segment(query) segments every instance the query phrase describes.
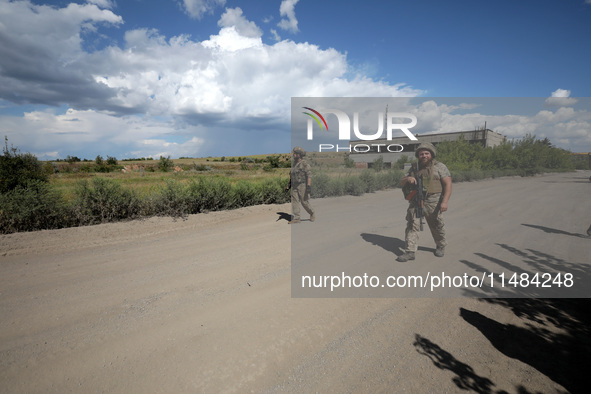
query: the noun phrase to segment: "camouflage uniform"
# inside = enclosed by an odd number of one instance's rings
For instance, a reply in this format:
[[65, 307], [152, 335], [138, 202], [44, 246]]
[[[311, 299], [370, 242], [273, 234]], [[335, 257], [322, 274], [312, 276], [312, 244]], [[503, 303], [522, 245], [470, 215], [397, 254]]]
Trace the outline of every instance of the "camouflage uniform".
[[[443, 249], [447, 245], [445, 237], [444, 221], [441, 213], [439, 209], [439, 205], [442, 195], [441, 179], [451, 176], [447, 167], [442, 163], [433, 160], [431, 167], [419, 170], [419, 175], [423, 175], [424, 189], [426, 196], [424, 203], [423, 215], [431, 231], [432, 235], [437, 247]], [[410, 202], [406, 217], [407, 223], [405, 233], [406, 249], [403, 251], [413, 253], [417, 251], [418, 247], [419, 231], [419, 220], [416, 216], [416, 202], [414, 199]], [[408, 176], [415, 176], [416, 169], [414, 164], [409, 171]]]
[[292, 197], [292, 208], [293, 220], [300, 220], [300, 203], [304, 208], [313, 218], [314, 212], [309, 203], [309, 194], [307, 191], [307, 182], [308, 178], [311, 178], [311, 166], [303, 159], [292, 167], [290, 175], [291, 179]]

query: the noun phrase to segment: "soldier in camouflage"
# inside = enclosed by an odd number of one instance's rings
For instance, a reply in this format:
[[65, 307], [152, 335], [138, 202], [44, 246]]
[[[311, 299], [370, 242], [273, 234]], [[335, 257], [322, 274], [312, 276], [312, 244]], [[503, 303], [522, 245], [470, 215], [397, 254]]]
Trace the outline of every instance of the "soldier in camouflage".
[[[408, 183], [416, 185], [418, 176], [422, 176], [425, 197], [423, 213], [436, 245], [435, 256], [443, 258], [446, 244], [444, 224], [442, 213], [448, 211], [448, 203], [452, 190], [452, 184], [450, 172], [444, 164], [435, 160], [436, 148], [430, 143], [421, 143], [415, 152], [418, 162], [413, 164], [407, 175], [400, 181], [403, 187]], [[414, 198], [409, 205], [406, 218], [407, 222], [405, 234], [406, 247], [403, 254], [397, 258], [397, 261], [403, 262], [415, 259], [415, 253], [418, 249], [419, 229], [419, 220], [416, 216], [416, 202]]]
[[310, 215], [310, 220], [312, 223], [315, 219], [314, 211], [310, 205], [309, 200], [311, 189], [311, 170], [310, 166], [303, 158], [307, 153], [300, 147], [293, 148], [293, 163], [290, 174], [290, 186], [292, 190], [292, 212], [293, 216], [289, 223], [290, 224], [301, 223], [300, 212], [300, 203]]

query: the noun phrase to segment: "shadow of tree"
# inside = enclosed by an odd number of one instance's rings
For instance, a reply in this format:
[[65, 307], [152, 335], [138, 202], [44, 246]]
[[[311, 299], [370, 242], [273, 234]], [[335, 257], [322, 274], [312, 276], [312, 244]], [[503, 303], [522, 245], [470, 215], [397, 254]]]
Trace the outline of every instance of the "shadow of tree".
[[[474, 253], [479, 257], [500, 267], [502, 271], [509, 274], [505, 276], [505, 287], [501, 287], [501, 283], [497, 279], [495, 288], [486, 288], [486, 293], [484, 293], [485, 288], [464, 290], [465, 295], [471, 297], [503, 297], [514, 298], [518, 297], [557, 298], [587, 298], [590, 291], [591, 277], [591, 269], [588, 265], [570, 262], [547, 253], [532, 249], [522, 250], [506, 244], [495, 244], [516, 256], [529, 268], [525, 269], [518, 265], [481, 253]], [[528, 279], [533, 279], [537, 273], [539, 282], [525, 286], [508, 285], [511, 273], [522, 274], [528, 274]], [[490, 273], [491, 270], [469, 260], [459, 260], [465, 265], [478, 272]], [[572, 284], [568, 286], [564, 285], [565, 274], [572, 274]], [[557, 278], [561, 280], [563, 284], [552, 282]], [[556, 276], [560, 273], [560, 277]]]
[[466, 390], [471, 390], [480, 393], [493, 393], [492, 388], [494, 384], [490, 379], [477, 375], [474, 371], [472, 367], [458, 360], [450, 353], [428, 339], [423, 337], [419, 334], [415, 334], [415, 342], [413, 343], [418, 353], [429, 357], [435, 366], [441, 369], [449, 370], [457, 375], [452, 380], [459, 389]]
[[[509, 309], [527, 325], [522, 327], [499, 323], [477, 312], [461, 309], [460, 314], [464, 320], [478, 329], [491, 343], [494, 347], [506, 356], [517, 359], [533, 367], [554, 381], [562, 385], [572, 393], [588, 392], [587, 371], [591, 370], [591, 299], [587, 298], [591, 281], [591, 274], [587, 265], [579, 263], [573, 263], [544, 252], [532, 249], [521, 249], [505, 244], [496, 244], [501, 248], [519, 258], [528, 268], [524, 269], [505, 261], [480, 253], [475, 254], [505, 270], [532, 275], [536, 273], [559, 272], [572, 274], [574, 285], [569, 289], [556, 287], [549, 291], [533, 286], [524, 289], [496, 288], [492, 295], [505, 298], [481, 298], [482, 302], [499, 305]], [[486, 271], [485, 267], [463, 260], [462, 263], [475, 270]], [[581, 298], [561, 298], [571, 289]], [[465, 294], [480, 297], [484, 295], [468, 290]], [[514, 298], [522, 295], [528, 298]], [[550, 294], [557, 298], [548, 298]]]
[[591, 366], [590, 311], [591, 303], [587, 300], [545, 299], [486, 299], [482, 301], [504, 305], [512, 310], [517, 316], [537, 322], [542, 328], [529, 323], [526, 327], [520, 327], [510, 324], [502, 324], [479, 313], [460, 308], [460, 316], [484, 335], [496, 349], [508, 357], [517, 359], [533, 367], [572, 393], [589, 393], [588, 374]]
[[550, 234], [560, 234], [565, 235], [582, 238], [588, 238], [588, 236], [583, 234], [576, 233], [572, 233], [562, 230], [538, 225], [526, 224], [523, 223], [520, 225], [533, 228], [538, 229]]
[[[503, 324], [487, 317], [478, 312], [460, 308], [460, 316], [467, 322], [479, 330], [499, 352], [508, 357], [519, 360], [531, 366], [572, 393], [589, 393], [588, 375], [591, 370], [591, 299], [587, 298], [591, 281], [591, 273], [588, 265], [570, 262], [547, 253], [532, 249], [521, 249], [505, 244], [497, 244], [500, 248], [511, 253], [525, 264], [526, 270], [510, 262], [480, 253], [474, 254], [504, 271], [530, 274], [552, 272], [572, 273], [580, 298], [559, 298], [567, 294], [564, 287], [555, 289], [551, 292], [545, 292], [535, 286], [517, 290], [498, 286], [484, 293], [469, 289], [465, 289], [465, 295], [473, 297], [496, 297], [494, 298], [481, 298], [481, 302], [499, 305], [510, 309], [525, 325]], [[424, 341], [416, 341], [414, 346], [421, 346], [421, 353], [428, 355], [438, 367], [452, 370], [459, 376], [453, 381], [462, 389], [472, 384], [472, 389], [478, 392], [489, 393], [493, 384], [483, 384], [468, 366], [457, 367], [457, 360], [450, 359], [451, 355], [434, 344]], [[478, 272], [489, 273], [490, 264], [487, 268], [474, 262], [461, 260], [463, 264]], [[527, 389], [522, 385], [516, 388], [518, 393], [528, 393]], [[548, 298], [550, 293], [557, 298]]]
[[[460, 308], [460, 316], [468, 323], [477, 328], [494, 347], [504, 355], [530, 365], [553, 381], [561, 385], [570, 393], [589, 393], [588, 375], [591, 368], [591, 300], [585, 299], [483, 299], [482, 302], [500, 305], [511, 309], [515, 315], [526, 321], [526, 326], [522, 327], [511, 324], [503, 324], [489, 318], [478, 312]], [[429, 357], [436, 367], [450, 371], [457, 375], [451, 380], [459, 389], [473, 391], [479, 393], [504, 393], [504, 391], [493, 391], [495, 383], [486, 377], [476, 374], [471, 366], [455, 358], [452, 354], [421, 335], [415, 334], [414, 345], [418, 353]], [[526, 394], [531, 392], [523, 385], [518, 385], [515, 392]]]

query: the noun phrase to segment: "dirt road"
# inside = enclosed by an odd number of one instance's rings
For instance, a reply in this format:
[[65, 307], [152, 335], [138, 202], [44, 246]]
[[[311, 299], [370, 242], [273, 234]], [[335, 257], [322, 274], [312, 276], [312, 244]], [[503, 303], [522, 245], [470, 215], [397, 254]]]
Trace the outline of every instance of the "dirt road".
[[[160, 218], [79, 228], [0, 236], [0, 392], [104, 392], [129, 393], [234, 392], [456, 392], [463, 390], [487, 393], [584, 392], [591, 351], [590, 303], [585, 300], [544, 299], [468, 298], [454, 292], [430, 297], [374, 298], [292, 298], [291, 229], [286, 219], [291, 207], [285, 204], [193, 215], [184, 221]], [[589, 281], [591, 240], [584, 235], [591, 222], [591, 171], [524, 178], [508, 178], [456, 184], [446, 217], [450, 242], [445, 258], [435, 260], [429, 232], [422, 234], [418, 260], [455, 273], [493, 265], [507, 269], [550, 270], [559, 267], [573, 271], [576, 281]], [[394, 260], [403, 239], [405, 203], [399, 189], [360, 196], [315, 200], [319, 220], [314, 223], [304, 221], [295, 231], [330, 225], [311, 245], [310, 255], [335, 248], [349, 254], [348, 244], [362, 249], [346, 263], [353, 268], [358, 257], [389, 262], [397, 269], [409, 269]], [[364, 219], [343, 227], [334, 212], [358, 212], [361, 205]]]

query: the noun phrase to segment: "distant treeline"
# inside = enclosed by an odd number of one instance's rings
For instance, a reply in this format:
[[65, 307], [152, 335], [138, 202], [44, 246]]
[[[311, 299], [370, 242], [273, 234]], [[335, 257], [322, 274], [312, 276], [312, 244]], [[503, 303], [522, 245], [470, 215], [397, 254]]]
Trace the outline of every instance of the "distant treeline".
[[[115, 157], [109, 156], [105, 159], [99, 154], [94, 160], [84, 159], [69, 155], [64, 159], [57, 159], [52, 162], [45, 162], [44, 167], [44, 171], [49, 174], [54, 173], [73, 173], [77, 172], [92, 173], [105, 173], [122, 170], [125, 166], [118, 164], [119, 160]], [[240, 163], [243, 169], [247, 169], [249, 164], [264, 164], [263, 169], [284, 168], [288, 168], [292, 165], [290, 155], [271, 155], [264, 157], [233, 157], [207, 158], [206, 161], [219, 162]], [[165, 157], [161, 156], [157, 162], [152, 158], [140, 158], [122, 159], [121, 162], [150, 162], [150, 164], [141, 164], [145, 171], [152, 172], [159, 171], [166, 172], [171, 171], [174, 166], [173, 160], [169, 157]], [[181, 168], [184, 170], [189, 170], [193, 169], [199, 171], [207, 170], [208, 166], [193, 164], [183, 164]], [[193, 159], [189, 157], [181, 157], [178, 159]]]

